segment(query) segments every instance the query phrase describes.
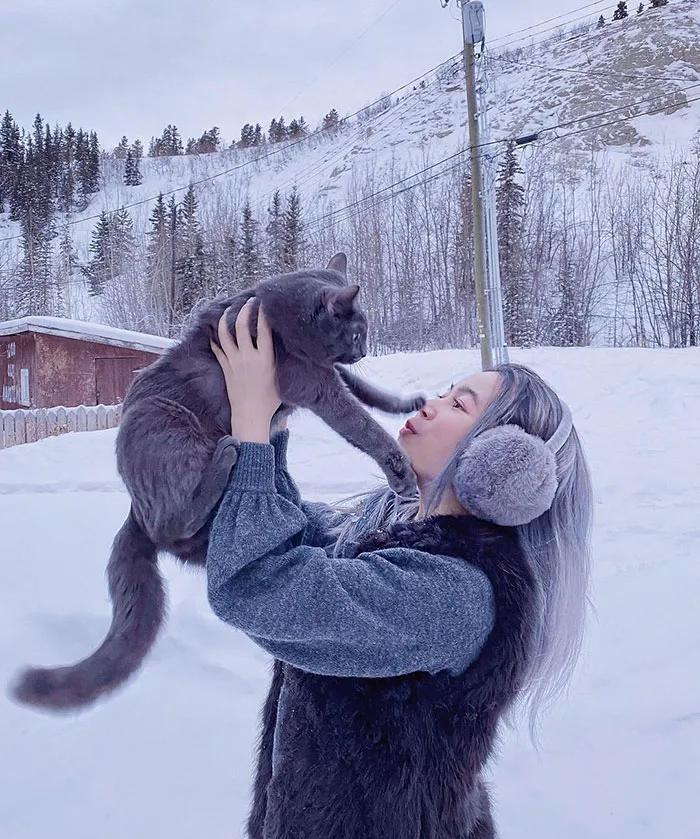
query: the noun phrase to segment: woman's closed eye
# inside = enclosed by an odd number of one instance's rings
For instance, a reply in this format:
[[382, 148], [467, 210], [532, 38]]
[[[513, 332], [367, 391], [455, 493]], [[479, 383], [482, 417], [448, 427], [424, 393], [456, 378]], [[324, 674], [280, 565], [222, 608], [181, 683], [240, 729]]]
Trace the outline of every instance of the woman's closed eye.
[[[456, 398], [452, 397], [452, 407], [460, 410], [466, 413], [469, 413], [465, 405]], [[448, 397], [451, 391], [446, 392], [448, 393], [442, 394], [436, 393], [435, 396], [439, 399], [443, 399]]]

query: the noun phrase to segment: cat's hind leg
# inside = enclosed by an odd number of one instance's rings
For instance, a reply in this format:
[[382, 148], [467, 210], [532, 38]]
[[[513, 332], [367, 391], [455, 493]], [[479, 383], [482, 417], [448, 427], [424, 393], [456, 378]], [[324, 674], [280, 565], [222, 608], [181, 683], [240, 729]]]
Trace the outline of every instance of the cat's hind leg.
[[131, 494], [136, 514], [144, 529], [159, 548], [166, 549], [173, 542], [190, 537], [206, 523], [220, 499], [237, 456], [237, 450], [232, 437], [224, 436], [218, 441], [204, 429], [197, 416], [183, 405], [165, 397], [155, 396], [142, 401], [137, 408], [125, 412], [117, 441], [117, 455], [119, 470]]

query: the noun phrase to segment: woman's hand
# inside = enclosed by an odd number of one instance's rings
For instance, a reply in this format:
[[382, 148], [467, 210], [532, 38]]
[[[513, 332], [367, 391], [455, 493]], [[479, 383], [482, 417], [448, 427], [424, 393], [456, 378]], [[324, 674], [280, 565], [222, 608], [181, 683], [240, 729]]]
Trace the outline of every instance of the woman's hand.
[[236, 343], [229, 332], [226, 323], [228, 308], [223, 314], [218, 325], [218, 333], [221, 349], [210, 340], [210, 346], [223, 370], [231, 411], [231, 435], [242, 442], [269, 442], [270, 420], [281, 403], [277, 388], [272, 333], [261, 309], [258, 310], [257, 329], [257, 349], [253, 344], [249, 326], [252, 302], [250, 299], [240, 310], [235, 323]]

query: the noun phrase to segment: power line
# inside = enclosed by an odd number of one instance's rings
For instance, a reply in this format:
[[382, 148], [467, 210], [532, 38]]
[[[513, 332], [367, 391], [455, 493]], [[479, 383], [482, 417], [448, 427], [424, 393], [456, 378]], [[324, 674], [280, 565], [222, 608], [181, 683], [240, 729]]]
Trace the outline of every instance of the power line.
[[518, 59], [513, 59], [497, 54], [491, 54], [488, 50], [485, 54], [486, 58], [498, 61], [515, 66], [526, 66], [549, 71], [565, 72], [584, 75], [595, 76], [601, 76], [618, 79], [623, 78], [632, 79], [636, 81], [663, 81], [686, 82], [693, 80], [686, 78], [648, 75], [647, 73], [642, 74], [609, 73], [605, 71], [599, 71], [570, 68], [539, 64]]
[[[495, 43], [501, 40], [507, 39], [514, 35], [529, 31], [556, 20], [567, 17], [569, 15], [593, 7], [603, 5], [608, 6], [608, 0], [597, 0], [595, 2], [573, 9], [559, 15], [550, 18], [522, 29], [517, 30], [498, 37], [489, 41], [489, 43]], [[566, 23], [564, 20], [564, 23], [560, 24], [554, 28], [558, 28]], [[590, 13], [584, 17], [590, 16]]]
[[[261, 200], [266, 201], [278, 190], [282, 190], [294, 185], [300, 187], [308, 182], [325, 167], [329, 166], [332, 162], [338, 160], [347, 150], [350, 146], [358, 141], [363, 130], [363, 125], [359, 125], [353, 137], [334, 152], [329, 157], [301, 169], [296, 175], [286, 179], [282, 185], [278, 185], [275, 189], [265, 194]], [[372, 120], [371, 124], [372, 132], [385, 131], [398, 122], [404, 116], [401, 107], [410, 99], [404, 98], [391, 107], [386, 109], [378, 118]], [[422, 87], [422, 92], [427, 91], [441, 79], [437, 76]], [[304, 175], [300, 181], [298, 175]], [[460, 56], [458, 64], [462, 61]]]
[[[546, 131], [567, 127], [570, 125], [590, 119], [593, 119], [643, 104], [647, 102], [666, 97], [675, 96], [688, 90], [694, 89], [700, 86], [700, 81], [699, 81], [685, 87], [672, 92], [653, 95], [637, 101], [628, 103], [598, 112], [569, 120], [541, 130]], [[686, 104], [690, 101], [695, 101], [687, 99], [685, 103], [669, 103], [664, 107], [669, 107], [673, 104]], [[632, 119], [640, 115], [633, 115], [628, 118]]]
[[[540, 35], [544, 35], [555, 30], [559, 30], [563, 27], [569, 26], [582, 20], [589, 20], [595, 12], [594, 11], [569, 20], [565, 20], [560, 23], [542, 30], [531, 35], [524, 35], [506, 42], [498, 45], [498, 49], [504, 49], [512, 44], [527, 40], [529, 38], [533, 38]], [[536, 46], [549, 39], [546, 38], [539, 41], [532, 42], [531, 46]], [[571, 33], [571, 37], [581, 37], [575, 33]], [[583, 34], [590, 34], [588, 33], [580, 33]]]
[[[381, 195], [396, 186], [398, 186], [444, 163], [461, 156], [469, 151], [472, 147], [469, 146], [448, 156], [383, 188], [350, 204], [311, 220], [308, 224], [314, 224], [322, 221], [352, 207], [357, 206], [374, 197]], [[508, 139], [501, 139], [478, 144], [477, 148], [505, 143]]]
[[[614, 120], [594, 126], [589, 126], [560, 135], [554, 137], [545, 143], [545, 145], [591, 130], [595, 130], [624, 122], [627, 122], [642, 116], [653, 114], [679, 103], [666, 103], [649, 109], [640, 113]], [[689, 104], [692, 102], [700, 101], [700, 95], [687, 99], [683, 104]], [[652, 97], [657, 99], [662, 97]]]
[[[347, 220], [359, 212], [363, 212], [413, 189], [436, 180], [460, 167], [463, 164], [461, 160], [448, 167], [414, 184], [409, 185], [396, 192], [385, 194], [377, 201], [358, 209], [358, 205], [391, 189], [395, 186], [413, 178], [432, 167], [428, 167], [356, 202], [341, 208], [334, 212], [346, 212], [344, 216], [328, 225], [312, 232], [322, 233], [339, 223]], [[613, 120], [594, 126], [588, 126], [556, 136], [545, 142], [543, 146], [589, 131], [595, 130], [630, 121], [641, 116], [652, 114], [669, 106], [669, 102], [661, 106], [649, 109], [638, 114]], [[466, 148], [435, 163], [433, 167], [445, 162], [467, 152], [470, 148]], [[488, 144], [516, 142], [518, 138], [501, 138]], [[313, 228], [314, 224], [328, 217], [327, 215], [310, 221], [305, 224], [306, 229]], [[82, 282], [67, 281], [61, 285], [86, 285]], [[686, 100], [686, 104], [700, 100], [700, 95]], [[554, 130], [561, 126], [551, 126], [542, 130], [538, 133]], [[663, 98], [659, 96], [653, 98]]]
[[[326, 129], [320, 128], [296, 140], [258, 156], [222, 171], [191, 182], [186, 185], [179, 187], [124, 205], [89, 216], [64, 222], [68, 227], [99, 219], [103, 212], [110, 216], [121, 210], [134, 208], [148, 203], [157, 199], [160, 195], [166, 197], [188, 189], [191, 186], [197, 186], [227, 175], [286, 151], [324, 132]], [[461, 52], [453, 55], [411, 80], [391, 91], [384, 94], [369, 104], [342, 118], [340, 122], [345, 122], [368, 110], [404, 89], [434, 72], [461, 55]], [[0, 239], [0, 244], [7, 242], [22, 239], [21, 234]]]
[[[307, 222], [307, 229], [324, 221], [357, 208], [357, 212], [368, 210], [380, 203], [418, 186], [436, 179], [462, 165], [460, 161], [425, 180], [411, 185], [396, 193], [389, 192], [394, 188], [440, 165], [463, 155], [471, 150], [469, 146], [365, 197]], [[575, 119], [544, 127], [529, 135], [532, 142], [541, 139], [540, 135], [588, 120], [597, 118], [652, 101], [663, 99], [700, 86], [699, 82], [670, 94], [661, 94], [592, 114], [587, 114]], [[643, 112], [596, 125], [584, 127], [552, 138], [545, 145], [588, 131], [595, 130], [624, 122], [665, 109], [675, 104], [687, 104], [700, 100], [700, 96], [685, 100], [683, 103], [667, 102]], [[512, 142], [517, 144], [521, 137], [509, 137], [492, 141], [478, 146], [505, 144]], [[366, 205], [367, 201], [383, 195], [386, 197], [377, 202]], [[352, 211], [339, 219], [342, 221], [353, 215]]]

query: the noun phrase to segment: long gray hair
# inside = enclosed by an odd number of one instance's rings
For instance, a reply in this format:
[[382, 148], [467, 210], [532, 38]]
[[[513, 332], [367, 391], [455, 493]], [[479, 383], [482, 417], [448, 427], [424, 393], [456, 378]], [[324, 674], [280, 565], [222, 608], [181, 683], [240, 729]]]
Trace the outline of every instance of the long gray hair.
[[[558, 486], [551, 508], [532, 522], [516, 527], [521, 548], [534, 576], [539, 603], [530, 630], [532, 656], [519, 698], [503, 719], [512, 728], [518, 710], [527, 712], [531, 738], [535, 744], [540, 713], [556, 699], [568, 684], [580, 652], [584, 634], [590, 573], [590, 545], [593, 504], [591, 476], [575, 427], [556, 455]], [[489, 428], [508, 423], [517, 424], [529, 433], [547, 439], [552, 436], [562, 416], [561, 402], [553, 389], [536, 373], [524, 365], [510, 363], [494, 366], [493, 371], [501, 374], [501, 385], [494, 399], [456, 449], [447, 465], [429, 488], [425, 514], [430, 515], [436, 508], [446, 488], [450, 486], [460, 456], [472, 438]], [[341, 553], [344, 545], [358, 541], [365, 533], [396, 521], [414, 519], [418, 513], [417, 501], [399, 501], [387, 487], [366, 496], [357, 514], [348, 518], [340, 529], [336, 552]]]

